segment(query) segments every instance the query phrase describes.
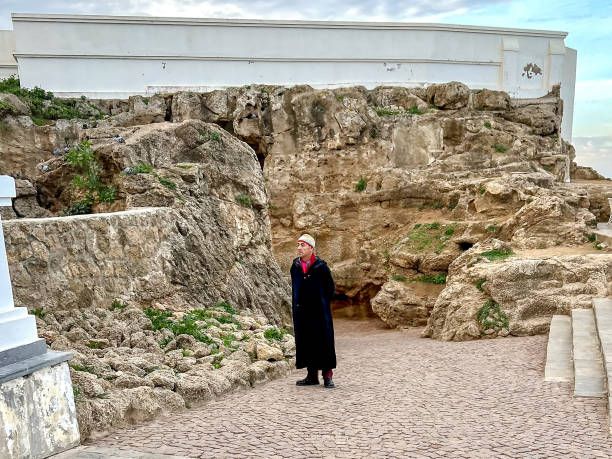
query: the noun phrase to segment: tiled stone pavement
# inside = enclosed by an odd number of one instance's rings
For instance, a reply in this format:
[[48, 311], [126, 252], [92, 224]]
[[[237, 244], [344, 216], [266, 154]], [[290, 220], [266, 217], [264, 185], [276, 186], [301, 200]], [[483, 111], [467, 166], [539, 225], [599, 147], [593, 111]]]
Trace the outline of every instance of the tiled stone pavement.
[[289, 377], [229, 395], [198, 408], [164, 418], [90, 442], [90, 446], [116, 448], [130, 454], [140, 452], [192, 457], [372, 457], [473, 457], [477, 458], [510, 457], [538, 458], [559, 457], [611, 457], [612, 439], [607, 435], [606, 399], [573, 399], [571, 384], [543, 382], [547, 336], [499, 339], [460, 343], [441, 342], [419, 338], [420, 328], [405, 332], [384, 329], [378, 323], [335, 320], [338, 363], [334, 378], [337, 386], [335, 390], [313, 387], [295, 387], [295, 380], [302, 377], [303, 370], [296, 371]]

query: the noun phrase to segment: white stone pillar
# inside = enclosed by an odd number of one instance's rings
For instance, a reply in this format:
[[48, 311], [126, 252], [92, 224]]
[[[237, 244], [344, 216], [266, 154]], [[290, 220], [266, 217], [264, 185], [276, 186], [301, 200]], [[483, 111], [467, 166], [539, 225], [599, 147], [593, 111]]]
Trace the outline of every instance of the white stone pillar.
[[[35, 317], [28, 314], [27, 309], [23, 307], [15, 308], [14, 303], [4, 239], [2, 224], [0, 217], [0, 352], [34, 342], [38, 339], [36, 327]], [[16, 197], [14, 178], [7, 176], [0, 176], [0, 206], [12, 206], [11, 198]]]

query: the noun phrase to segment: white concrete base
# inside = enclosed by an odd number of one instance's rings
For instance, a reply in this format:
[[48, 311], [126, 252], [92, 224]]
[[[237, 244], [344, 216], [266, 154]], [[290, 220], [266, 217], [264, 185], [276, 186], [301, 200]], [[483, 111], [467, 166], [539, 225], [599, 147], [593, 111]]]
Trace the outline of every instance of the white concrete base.
[[35, 318], [33, 315], [29, 315], [26, 308], [18, 307], [0, 313], [0, 352], [10, 348], [15, 348], [22, 345], [32, 343], [38, 339]]
[[28, 375], [5, 382], [0, 385], [0, 457], [4, 459], [29, 458], [35, 459], [47, 457], [78, 445], [80, 440], [71, 380], [67, 362], [38, 370]]

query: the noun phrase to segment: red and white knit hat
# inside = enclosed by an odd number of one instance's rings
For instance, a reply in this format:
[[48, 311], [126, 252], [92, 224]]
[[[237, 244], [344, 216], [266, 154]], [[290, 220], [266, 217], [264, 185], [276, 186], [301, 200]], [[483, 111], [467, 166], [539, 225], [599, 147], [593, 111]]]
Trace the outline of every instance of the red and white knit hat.
[[311, 246], [313, 249], [315, 246], [315, 241], [314, 237], [308, 234], [303, 234], [298, 240], [298, 242], [304, 242]]

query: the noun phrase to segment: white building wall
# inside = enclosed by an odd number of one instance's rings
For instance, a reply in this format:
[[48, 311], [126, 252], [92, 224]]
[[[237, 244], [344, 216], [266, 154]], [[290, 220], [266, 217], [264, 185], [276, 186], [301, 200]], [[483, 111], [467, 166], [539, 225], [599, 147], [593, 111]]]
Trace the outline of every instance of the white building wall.
[[17, 63], [13, 55], [15, 51], [15, 40], [13, 31], [9, 30], [0, 30], [0, 80], [17, 74]]
[[[314, 87], [329, 87], [363, 85], [369, 88], [382, 85], [420, 86], [438, 82], [461, 81], [473, 88], [487, 88], [507, 91], [513, 97], [538, 97], [544, 95], [567, 74], [571, 73], [566, 57], [563, 32], [432, 24], [315, 22], [57, 15], [13, 14], [17, 58], [22, 85], [29, 87], [37, 85], [63, 96], [117, 97], [171, 90], [189, 89], [204, 91], [211, 89], [260, 83], [283, 85], [309, 84]], [[573, 87], [563, 89], [573, 99]], [[571, 112], [566, 109], [566, 121], [571, 124]]]

